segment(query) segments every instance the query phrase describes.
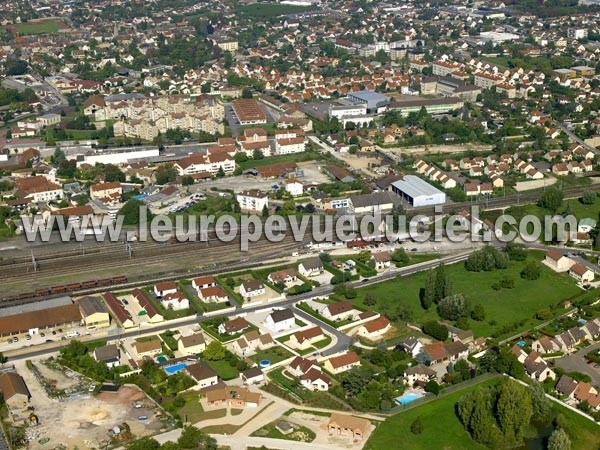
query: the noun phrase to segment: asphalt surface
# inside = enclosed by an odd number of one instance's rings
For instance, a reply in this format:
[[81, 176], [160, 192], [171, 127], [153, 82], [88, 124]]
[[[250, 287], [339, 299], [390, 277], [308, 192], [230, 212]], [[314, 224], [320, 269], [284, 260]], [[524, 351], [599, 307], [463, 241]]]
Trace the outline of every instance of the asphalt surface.
[[[115, 340], [134, 337], [150, 333], [154, 334], [171, 329], [175, 326], [183, 326], [190, 325], [220, 317], [228, 317], [237, 315], [241, 313], [249, 313], [272, 307], [281, 308], [293, 306], [297, 303], [315, 297], [327, 295], [333, 293], [334, 287], [330, 285], [324, 285], [316, 288], [311, 292], [292, 297], [282, 302], [277, 303], [270, 306], [262, 305], [246, 308], [237, 307], [236, 311], [217, 315], [205, 316], [197, 315], [175, 322], [169, 321], [145, 330], [139, 329], [124, 331], [118, 335], [110, 336], [107, 340]], [[470, 252], [459, 255], [451, 256], [423, 263], [417, 266], [410, 266], [376, 276], [369, 279], [348, 284], [355, 287], [364, 287], [393, 279], [399, 276], [403, 277], [421, 271], [436, 267], [442, 262], [449, 264], [466, 260]], [[336, 329], [312, 316], [294, 308], [296, 313], [302, 318], [318, 324], [327, 331], [336, 336], [337, 340], [335, 345], [322, 354], [326, 356], [345, 350], [351, 342], [351, 338]], [[57, 341], [42, 349], [34, 347], [16, 350], [12, 352], [6, 352], [5, 356], [9, 362], [41, 356], [56, 352], [64, 345], [66, 341]], [[107, 339], [98, 337], [85, 342], [91, 342]]]
[[567, 372], [575, 371], [587, 374], [592, 378], [592, 384], [596, 386], [600, 385], [600, 368], [594, 367], [594, 364], [587, 364], [586, 354], [593, 350], [600, 348], [600, 342], [579, 350], [573, 354], [554, 360], [556, 367], [559, 367], [563, 369]]

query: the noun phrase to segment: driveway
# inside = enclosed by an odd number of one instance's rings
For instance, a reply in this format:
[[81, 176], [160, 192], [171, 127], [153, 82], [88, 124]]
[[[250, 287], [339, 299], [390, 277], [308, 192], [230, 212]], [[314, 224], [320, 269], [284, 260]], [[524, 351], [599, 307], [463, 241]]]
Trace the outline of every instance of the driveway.
[[600, 385], [600, 368], [595, 368], [593, 364], [588, 364], [585, 355], [589, 352], [600, 348], [600, 342], [584, 348], [571, 355], [554, 360], [556, 366], [561, 368], [568, 372], [573, 371], [577, 371], [589, 375], [592, 379], [592, 384], [596, 386]]

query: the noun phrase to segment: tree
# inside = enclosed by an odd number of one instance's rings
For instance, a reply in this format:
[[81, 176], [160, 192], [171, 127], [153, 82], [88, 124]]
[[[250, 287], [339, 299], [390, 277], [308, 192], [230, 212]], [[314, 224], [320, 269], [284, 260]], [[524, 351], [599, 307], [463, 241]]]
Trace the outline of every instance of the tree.
[[412, 423], [410, 428], [412, 433], [417, 435], [422, 433], [424, 430], [424, 426], [422, 420], [420, 416], [418, 416]]
[[569, 436], [564, 429], [558, 428], [553, 431], [548, 440], [547, 446], [548, 450], [570, 450], [572, 445]]
[[251, 88], [246, 87], [242, 89], [242, 98], [246, 99], [250, 99], [253, 97]]
[[266, 204], [263, 206], [262, 213], [262, 217], [264, 218], [268, 218], [269, 216], [269, 209], [267, 205]]
[[540, 383], [534, 382], [530, 387], [531, 398], [532, 402], [532, 414], [533, 420], [543, 423], [547, 421], [551, 417], [552, 405], [550, 400], [546, 395], [543, 387]]
[[404, 248], [398, 248], [392, 253], [391, 257], [392, 261], [402, 264], [407, 262], [409, 261], [409, 257], [407, 253]]
[[[123, 206], [119, 211], [117, 215], [123, 216], [123, 225], [138, 225], [140, 222], [140, 214], [141, 208], [148, 208], [143, 202], [135, 199], [129, 199]], [[148, 210], [148, 219], [151, 220], [151, 215]]]
[[213, 340], [205, 349], [202, 355], [203, 358], [210, 361], [214, 361], [221, 360], [225, 358], [225, 349], [221, 343], [217, 340]]
[[364, 302], [365, 306], [367, 306], [371, 307], [376, 305], [377, 301], [377, 300], [376, 296], [372, 293], [368, 293], [365, 295]]
[[182, 185], [185, 186], [193, 185], [194, 184], [194, 180], [192, 176], [187, 175], [182, 178]]
[[471, 317], [472, 319], [477, 321], [481, 321], [485, 320], [485, 311], [483, 305], [479, 304], [476, 304], [473, 308], [471, 312]]
[[594, 191], [584, 191], [582, 196], [580, 199], [581, 203], [585, 204], [586, 205], [591, 205], [595, 203], [597, 195]]
[[435, 295], [435, 302], [437, 303], [442, 299], [451, 295], [452, 288], [452, 284], [446, 273], [444, 263], [441, 263], [436, 270]]
[[422, 295], [421, 302], [423, 309], [429, 309], [436, 300], [436, 279], [434, 271], [431, 268], [428, 272], [425, 287]]
[[553, 212], [554, 214], [559, 209], [562, 204], [563, 198], [563, 192], [556, 188], [552, 187], [545, 191], [540, 197], [538, 202], [539, 206], [540, 206]]
[[177, 442], [177, 443], [181, 449], [199, 449], [210, 450], [217, 449], [216, 440], [210, 436], [193, 426], [184, 426], [182, 433]]
[[438, 313], [441, 318], [449, 320], [456, 320], [462, 317], [466, 317], [469, 312], [469, 305], [467, 301], [462, 294], [457, 294], [446, 297], [439, 302], [437, 308]]
[[178, 172], [173, 164], [161, 164], [155, 172], [155, 177], [157, 185], [163, 185], [173, 181], [177, 178]]
[[521, 244], [511, 242], [506, 245], [506, 252], [510, 260], [517, 261], [524, 261], [527, 257], [527, 250], [525, 246]]
[[438, 340], [443, 341], [447, 340], [449, 335], [448, 328], [442, 324], [437, 321], [433, 320], [424, 323], [423, 328], [423, 332], [433, 337]]
[[127, 444], [126, 449], [129, 450], [157, 450], [160, 448], [160, 444], [154, 438], [148, 437], [144, 437], [140, 439]]
[[264, 158], [264, 156], [263, 152], [259, 149], [255, 149], [253, 152], [253, 159], [256, 160], [260, 160]]
[[523, 269], [520, 274], [523, 279], [530, 280], [536, 280], [540, 277], [541, 273], [541, 268], [540, 264], [535, 261], [530, 261]]
[[519, 442], [522, 438], [525, 430], [530, 422], [532, 414], [532, 404], [530, 391], [516, 382], [508, 381], [500, 385], [498, 391], [498, 396], [496, 404], [496, 412], [499, 426], [503, 433], [506, 441], [511, 442]]
[[56, 147], [55, 151], [54, 151], [52, 159], [54, 164], [59, 167], [61, 163], [66, 160], [66, 157], [64, 151], [63, 151], [58, 147]]
[[431, 380], [426, 383], [425, 387], [425, 391], [428, 392], [435, 394], [433, 395], [438, 395], [441, 390], [441, 388], [439, 384], [434, 380]]

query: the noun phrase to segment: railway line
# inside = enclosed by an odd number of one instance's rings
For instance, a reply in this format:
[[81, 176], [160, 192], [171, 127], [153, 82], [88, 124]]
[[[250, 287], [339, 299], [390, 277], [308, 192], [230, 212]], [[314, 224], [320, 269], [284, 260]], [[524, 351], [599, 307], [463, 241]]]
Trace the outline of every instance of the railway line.
[[[122, 276], [109, 279], [96, 280], [51, 287], [21, 294], [15, 296], [3, 295], [0, 299], [0, 308], [20, 304], [32, 303], [43, 297], [62, 294], [81, 295], [103, 292], [109, 289], [125, 289], [138, 285], [149, 278], [155, 281], [167, 281], [176, 280], [185, 277], [192, 277], [254, 267], [267, 260], [285, 256], [298, 247], [298, 243], [291, 241], [274, 244], [268, 241], [256, 242], [253, 248], [252, 257], [241, 259], [235, 255], [232, 259], [230, 252], [223, 252], [215, 256], [211, 256], [211, 262], [194, 267], [170, 269], [162, 272], [155, 272], [146, 274], [142, 277], [128, 277]], [[117, 266], [122, 273], [134, 266], [139, 266], [139, 262], [132, 259]], [[81, 274], [87, 275], [91, 270], [97, 270], [101, 267], [96, 266], [92, 268], [86, 268], [72, 273], [74, 280]], [[145, 265], [154, 263], [165, 263], [165, 258], [158, 254], [151, 260], [144, 261]], [[56, 271], [44, 273], [47, 279], [56, 274], [64, 273], [63, 268]], [[188, 250], [184, 253], [194, 253], [194, 250]], [[110, 262], [111, 267], [115, 267], [115, 262]], [[40, 271], [33, 274], [41, 275]]]
[[[25, 284], [29, 290], [52, 287], [52, 279], [67, 274], [72, 275], [73, 279], [85, 281], [85, 274], [106, 270], [116, 275], [129, 274], [132, 268], [149, 265], [148, 275], [167, 272], [152, 266], [161, 265], [168, 267], [170, 263], [181, 273], [185, 271], [174, 263], [178, 260], [185, 260], [197, 256], [199, 262], [206, 262], [209, 258], [212, 263], [218, 264], [225, 258], [235, 255], [234, 261], [247, 260], [249, 255], [268, 250], [276, 251], [288, 245], [290, 249], [308, 242], [313, 227], [310, 222], [302, 242], [295, 242], [292, 234], [288, 232], [280, 243], [269, 242], [263, 237], [257, 242], [250, 242], [250, 252], [243, 254], [239, 252], [241, 236], [247, 234], [248, 230], [240, 230], [240, 235], [230, 242], [223, 242], [217, 239], [212, 229], [208, 240], [200, 240], [189, 242], [179, 242], [169, 241], [162, 243], [151, 240], [144, 242], [130, 242], [130, 252], [126, 251], [125, 242], [106, 242], [84, 241], [78, 251], [76, 242], [69, 243], [69, 250], [58, 252], [39, 251], [34, 252], [37, 271], [31, 256], [19, 256], [0, 261], [0, 281], [7, 286], [18, 284]], [[462, 202], [443, 205], [441, 212], [448, 213], [478, 204], [482, 209], [499, 209], [522, 204], [532, 203], [538, 200], [543, 191], [537, 191], [532, 193], [493, 198], [477, 202]], [[575, 198], [581, 195], [582, 189], [600, 191], [600, 184], [592, 184], [584, 187], [568, 188], [563, 190], [565, 198]], [[434, 207], [410, 208], [408, 215], [440, 213]], [[14, 298], [5, 290], [0, 296], [0, 300], [7, 301]]]

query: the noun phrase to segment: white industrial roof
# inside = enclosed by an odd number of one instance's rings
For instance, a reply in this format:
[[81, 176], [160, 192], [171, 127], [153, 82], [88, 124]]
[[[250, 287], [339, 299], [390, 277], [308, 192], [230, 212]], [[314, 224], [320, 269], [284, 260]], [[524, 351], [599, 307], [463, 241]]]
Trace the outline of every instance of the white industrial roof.
[[402, 179], [392, 183], [392, 186], [400, 190], [407, 195], [413, 198], [421, 196], [429, 196], [439, 194], [443, 194], [443, 192], [415, 175], [406, 175]]

